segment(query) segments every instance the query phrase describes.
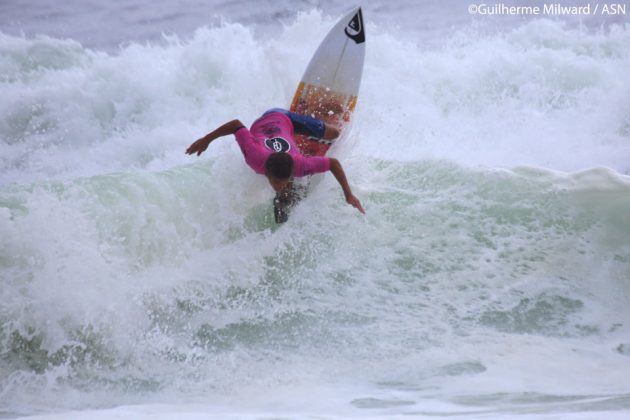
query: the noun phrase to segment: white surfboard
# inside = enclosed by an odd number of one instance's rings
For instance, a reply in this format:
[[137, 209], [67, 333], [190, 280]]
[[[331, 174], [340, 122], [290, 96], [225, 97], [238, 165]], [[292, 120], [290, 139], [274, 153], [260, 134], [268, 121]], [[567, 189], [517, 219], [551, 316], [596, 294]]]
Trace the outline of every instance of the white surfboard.
[[[361, 8], [357, 6], [338, 21], [321, 43], [310, 61], [294, 96], [290, 110], [298, 113], [315, 117], [338, 126], [341, 132], [350, 120], [357, 102], [363, 68], [365, 53], [365, 31]], [[297, 143], [302, 153], [310, 155], [323, 155], [328, 151], [329, 145], [321, 145], [305, 138], [297, 138]]]
[[[322, 41], [311, 60], [296, 90], [290, 109], [294, 112], [315, 117], [335, 126], [340, 130], [340, 136], [336, 141], [342, 139], [347, 132], [352, 115], [356, 106], [363, 68], [365, 53], [365, 30], [360, 6], [356, 7], [339, 20]], [[276, 194], [274, 201], [274, 216], [277, 223], [281, 223], [287, 220], [290, 209], [297, 204], [307, 191], [309, 180], [301, 182], [293, 182], [291, 186]], [[302, 154], [310, 156], [324, 156], [329, 148], [331, 143], [314, 141], [302, 135], [296, 135], [295, 140]]]

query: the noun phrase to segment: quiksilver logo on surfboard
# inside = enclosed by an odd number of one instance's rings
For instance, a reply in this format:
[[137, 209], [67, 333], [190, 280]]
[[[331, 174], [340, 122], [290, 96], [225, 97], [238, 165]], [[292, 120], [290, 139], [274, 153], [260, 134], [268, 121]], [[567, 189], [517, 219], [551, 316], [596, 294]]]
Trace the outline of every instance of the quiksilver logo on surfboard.
[[364, 28], [361, 9], [360, 8], [348, 24], [345, 29], [345, 34], [354, 41], [358, 44], [365, 42], [365, 37]]

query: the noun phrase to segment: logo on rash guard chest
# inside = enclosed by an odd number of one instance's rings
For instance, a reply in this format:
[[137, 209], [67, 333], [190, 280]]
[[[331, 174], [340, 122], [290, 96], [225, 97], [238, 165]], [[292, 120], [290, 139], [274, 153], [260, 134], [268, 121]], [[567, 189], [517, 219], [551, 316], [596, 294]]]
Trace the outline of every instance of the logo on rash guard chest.
[[267, 148], [276, 152], [288, 152], [291, 148], [290, 143], [285, 139], [281, 137], [276, 137], [274, 138], [270, 138], [265, 140], [265, 145]]

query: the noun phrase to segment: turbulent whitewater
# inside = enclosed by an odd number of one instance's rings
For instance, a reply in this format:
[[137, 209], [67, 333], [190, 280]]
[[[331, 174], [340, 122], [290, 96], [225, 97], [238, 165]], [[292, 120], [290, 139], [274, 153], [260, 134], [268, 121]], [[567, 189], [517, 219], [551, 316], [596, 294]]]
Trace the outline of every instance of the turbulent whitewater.
[[364, 78], [351, 136], [331, 150], [344, 164], [350, 183], [368, 213], [364, 217], [346, 204], [333, 177], [318, 181], [285, 226], [273, 223], [270, 187], [247, 168], [234, 140], [218, 139], [200, 159], [183, 155], [187, 145], [216, 126], [235, 117], [249, 124], [269, 106], [286, 106], [314, 49], [336, 19], [312, 10], [296, 15], [279, 30], [265, 36], [245, 24], [224, 22], [199, 28], [189, 37], [167, 36], [158, 42], [126, 44], [114, 52], [85, 47], [75, 39], [0, 35], [0, 417], [145, 404], [165, 404], [189, 408], [202, 403], [206, 414], [377, 415], [493, 414], [514, 416], [551, 413], [563, 415], [600, 411], [622, 416], [630, 410], [630, 134], [630, 26], [574, 27], [560, 21], [531, 20], [497, 32], [476, 25], [459, 27], [437, 45], [400, 35], [400, 30], [370, 21]]

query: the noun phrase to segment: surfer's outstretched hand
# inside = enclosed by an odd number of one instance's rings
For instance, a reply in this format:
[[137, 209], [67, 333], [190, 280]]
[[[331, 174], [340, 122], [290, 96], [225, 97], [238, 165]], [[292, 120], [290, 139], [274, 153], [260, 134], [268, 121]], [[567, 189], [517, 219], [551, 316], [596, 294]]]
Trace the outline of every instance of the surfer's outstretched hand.
[[209, 142], [205, 137], [196, 141], [190, 145], [186, 151], [186, 154], [191, 155], [195, 153], [197, 153], [197, 157], [198, 156], [206, 150], [209, 144]]
[[365, 214], [365, 212], [358, 198], [357, 198], [353, 195], [351, 195], [346, 197], [346, 201], [351, 205], [357, 209], [363, 214]]
[[335, 158], [330, 158], [330, 170], [333, 174], [339, 183], [342, 188], [345, 197], [347, 202], [348, 203], [357, 209], [363, 214], [365, 214], [365, 212], [361, 205], [360, 201], [353, 195], [351, 189], [349, 185], [344, 171], [339, 161]]
[[235, 133], [236, 131], [244, 126], [239, 120], [235, 119], [224, 124], [219, 127], [205, 136], [199, 139], [190, 145], [186, 151], [186, 154], [191, 155], [196, 153], [198, 156], [206, 150], [211, 142], [220, 137], [230, 135]]

